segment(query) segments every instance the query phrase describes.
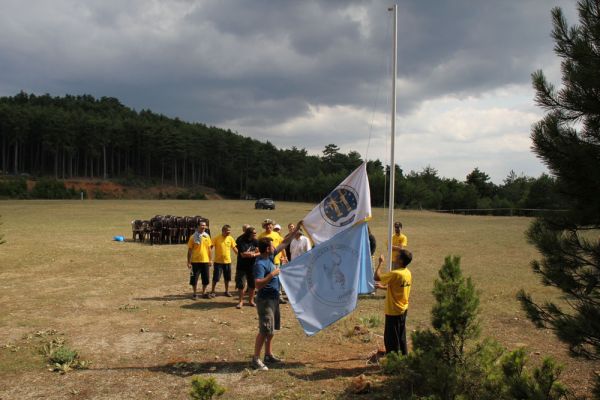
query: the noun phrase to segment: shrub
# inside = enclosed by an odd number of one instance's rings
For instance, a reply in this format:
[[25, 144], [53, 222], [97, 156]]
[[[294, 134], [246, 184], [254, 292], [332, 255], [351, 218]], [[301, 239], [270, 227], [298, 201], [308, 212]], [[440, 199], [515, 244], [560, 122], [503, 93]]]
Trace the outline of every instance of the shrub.
[[0, 196], [4, 197], [13, 198], [25, 198], [28, 196], [26, 180], [24, 179], [12, 179], [10, 180], [0, 181]]
[[73, 189], [67, 189], [64, 183], [57, 180], [47, 179], [42, 179], [36, 183], [35, 187], [31, 190], [31, 197], [39, 199], [66, 199], [77, 198], [78, 193]]
[[525, 369], [527, 358], [524, 349], [518, 349], [505, 356], [502, 363], [502, 368], [504, 375], [505, 386], [504, 390], [505, 398], [528, 399], [560, 399], [565, 397], [568, 393], [567, 388], [560, 383], [557, 380], [563, 368], [550, 358], [546, 358], [542, 361], [542, 365], [534, 369], [533, 373], [527, 373]]
[[103, 199], [107, 196], [106, 195], [101, 189], [94, 189], [92, 193], [93, 193], [93, 198], [96, 199]]
[[381, 316], [377, 314], [373, 315], [372, 315], [365, 317], [363, 317], [359, 318], [360, 323], [365, 326], [368, 328], [375, 328], [381, 326], [383, 321]]
[[77, 351], [73, 350], [65, 346], [61, 346], [51, 352], [48, 358], [48, 361], [53, 364], [71, 364], [77, 359], [78, 355]]
[[41, 352], [45, 357], [49, 365], [51, 371], [57, 371], [55, 372], [65, 373], [73, 369], [87, 369], [90, 364], [88, 361], [79, 360], [79, 355], [77, 351], [70, 348], [64, 344], [64, 340], [60, 339], [51, 339], [49, 342], [42, 346]]
[[208, 400], [212, 399], [215, 395], [220, 396], [225, 392], [225, 388], [219, 385], [213, 377], [208, 378], [204, 378], [200, 376], [195, 376], [191, 382], [192, 388], [190, 392], [190, 397], [195, 400]]
[[206, 200], [206, 196], [204, 193], [197, 190], [187, 190], [178, 192], [175, 196], [176, 199], [183, 200]]

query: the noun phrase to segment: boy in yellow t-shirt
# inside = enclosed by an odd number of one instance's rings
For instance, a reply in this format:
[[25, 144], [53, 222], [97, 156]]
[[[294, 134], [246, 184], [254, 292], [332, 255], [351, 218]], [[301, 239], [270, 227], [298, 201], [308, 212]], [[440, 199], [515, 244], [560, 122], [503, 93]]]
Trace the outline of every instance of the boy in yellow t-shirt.
[[412, 262], [412, 254], [407, 250], [403, 249], [399, 251], [398, 258], [392, 267], [392, 271], [385, 273], [380, 273], [380, 269], [384, 261], [384, 256], [380, 255], [378, 265], [375, 271], [374, 278], [376, 282], [375, 287], [381, 289], [386, 289], [384, 342], [386, 349], [386, 353], [401, 351], [403, 355], [407, 355], [406, 328], [406, 320], [410, 291], [412, 283], [412, 276], [407, 267]]
[[206, 294], [206, 289], [209, 283], [209, 274], [211, 251], [213, 245], [210, 237], [206, 230], [206, 221], [201, 221], [198, 225], [196, 232], [190, 236], [188, 243], [187, 262], [187, 266], [190, 271], [190, 284], [193, 288], [193, 299], [197, 299], [197, 283], [200, 275], [201, 276], [203, 288], [202, 293], [202, 298], [209, 298], [208, 292]]
[[236, 241], [231, 235], [231, 226], [226, 224], [222, 228], [222, 234], [214, 238], [213, 243], [215, 251], [214, 258], [214, 264], [212, 284], [211, 296], [215, 298], [215, 286], [219, 281], [222, 272], [224, 278], [225, 291], [224, 295], [228, 297], [232, 297], [229, 291], [229, 283], [231, 280], [231, 251], [233, 250], [236, 255], [237, 253]]

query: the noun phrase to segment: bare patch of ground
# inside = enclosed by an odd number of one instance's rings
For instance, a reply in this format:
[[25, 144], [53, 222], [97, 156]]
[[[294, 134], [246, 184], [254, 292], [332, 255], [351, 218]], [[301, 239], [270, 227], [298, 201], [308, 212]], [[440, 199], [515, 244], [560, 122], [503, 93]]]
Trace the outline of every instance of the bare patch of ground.
[[[191, 188], [165, 184], [160, 185], [138, 186], [129, 186], [108, 180], [98, 179], [72, 179], [62, 180], [67, 188], [85, 192], [85, 198], [90, 199], [100, 198], [103, 199], [149, 199], [176, 198], [178, 194], [191, 190], [204, 194], [208, 200], [219, 200], [224, 198], [214, 189], [210, 187], [201, 185]], [[29, 191], [34, 187], [36, 182], [32, 180], [27, 180], [27, 186]]]

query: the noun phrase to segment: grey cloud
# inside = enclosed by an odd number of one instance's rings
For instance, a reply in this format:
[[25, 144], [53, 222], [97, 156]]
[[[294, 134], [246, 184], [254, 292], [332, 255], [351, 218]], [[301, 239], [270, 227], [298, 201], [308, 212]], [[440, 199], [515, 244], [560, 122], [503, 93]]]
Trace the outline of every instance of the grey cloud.
[[[193, 1], [37, 1], [24, 3], [14, 0], [5, 2], [0, 19], [0, 95], [13, 95], [19, 90], [58, 95], [87, 93], [97, 96], [114, 96], [135, 109], [150, 108], [156, 112], [219, 126], [230, 121], [242, 122], [251, 131], [258, 131], [306, 114], [310, 106], [351, 106], [359, 109], [386, 112], [389, 80], [391, 18], [386, 4], [379, 1], [277, 1], [257, 0], [221, 1], [217, 0]], [[501, 86], [527, 84], [533, 71], [552, 59], [550, 9], [557, 4], [564, 8], [571, 23], [575, 22], [572, 2], [567, 0], [487, 1], [462, 0], [434, 2], [412, 0], [399, 2], [399, 77], [410, 84], [410, 90], [398, 92], [398, 111], [407, 115], [424, 101], [443, 96], [475, 96]], [[274, 143], [293, 145], [291, 138], [268, 137]]]

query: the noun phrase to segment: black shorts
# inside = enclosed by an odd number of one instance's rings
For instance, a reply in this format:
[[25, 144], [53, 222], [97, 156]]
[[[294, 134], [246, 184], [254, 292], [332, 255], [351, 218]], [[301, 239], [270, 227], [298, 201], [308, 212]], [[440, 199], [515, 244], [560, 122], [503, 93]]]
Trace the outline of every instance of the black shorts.
[[248, 289], [255, 289], [255, 280], [253, 271], [253, 267], [236, 267], [236, 275], [235, 279], [236, 281], [236, 289], [244, 289], [246, 282]]
[[199, 278], [201, 275], [201, 283], [205, 286], [209, 284], [209, 263], [192, 263], [192, 272], [190, 275], [190, 285], [196, 286]]
[[216, 283], [220, 281], [221, 273], [222, 273], [224, 277], [224, 281], [227, 282], [231, 281], [231, 264], [214, 263], [213, 276], [212, 283]]

